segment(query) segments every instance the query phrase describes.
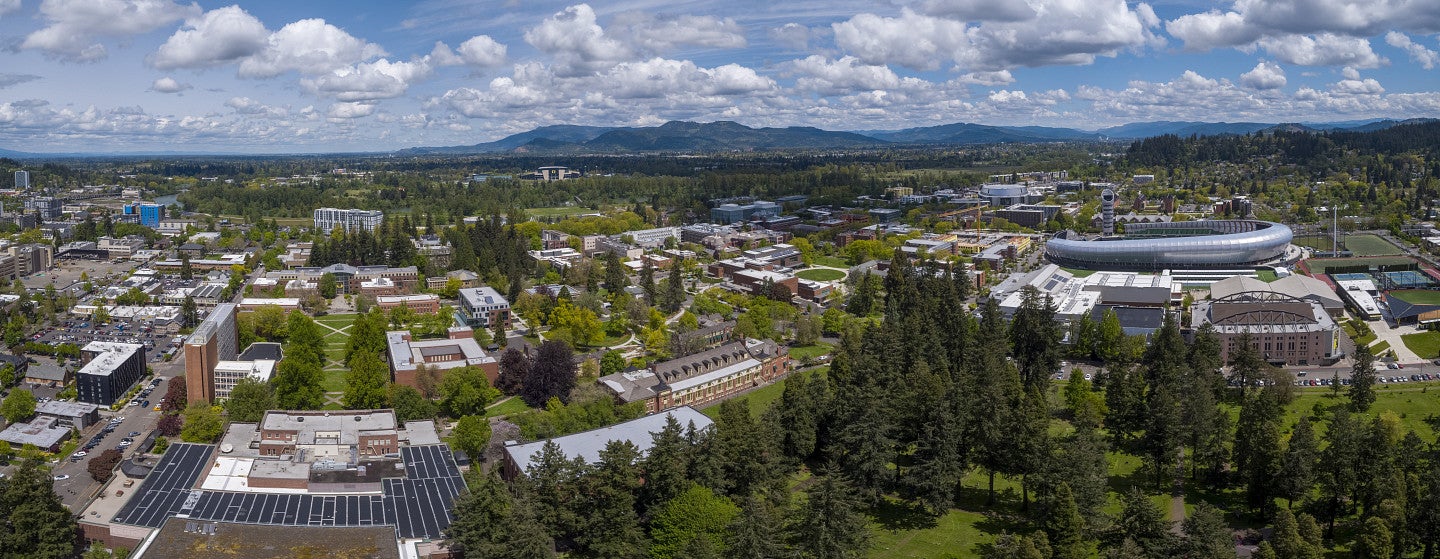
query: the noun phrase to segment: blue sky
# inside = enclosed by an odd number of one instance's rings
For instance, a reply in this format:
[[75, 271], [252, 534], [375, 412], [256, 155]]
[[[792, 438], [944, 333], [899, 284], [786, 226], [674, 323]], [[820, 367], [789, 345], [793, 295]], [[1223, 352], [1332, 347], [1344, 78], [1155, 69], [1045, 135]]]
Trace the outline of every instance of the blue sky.
[[1125, 2], [1120, 0], [829, 0], [755, 1], [634, 0], [583, 3], [542, 0], [383, 2], [348, 1], [178, 2], [171, 0], [0, 0], [0, 148], [37, 152], [207, 151], [260, 153], [362, 151], [477, 143], [547, 124], [652, 125], [669, 120], [733, 120], [752, 126], [806, 125], [839, 130], [886, 129], [963, 122], [1096, 128], [1137, 121], [1176, 120], [1291, 122], [1440, 116], [1440, 3], [1433, 0], [1270, 0]]

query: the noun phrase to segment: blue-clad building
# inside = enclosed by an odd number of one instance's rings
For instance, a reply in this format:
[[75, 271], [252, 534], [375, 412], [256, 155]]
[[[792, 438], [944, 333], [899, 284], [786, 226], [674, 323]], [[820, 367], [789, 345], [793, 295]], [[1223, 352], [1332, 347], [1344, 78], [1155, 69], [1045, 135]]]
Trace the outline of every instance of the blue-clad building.
[[158, 228], [161, 220], [165, 218], [165, 208], [163, 205], [154, 203], [134, 203], [123, 206], [123, 215], [137, 215], [139, 224], [152, 228]]
[[756, 217], [765, 218], [778, 216], [781, 212], [781, 205], [773, 202], [758, 200], [752, 203], [743, 205], [729, 203], [720, 205], [711, 209], [711, 221], [720, 224], [728, 224], [744, 222]]

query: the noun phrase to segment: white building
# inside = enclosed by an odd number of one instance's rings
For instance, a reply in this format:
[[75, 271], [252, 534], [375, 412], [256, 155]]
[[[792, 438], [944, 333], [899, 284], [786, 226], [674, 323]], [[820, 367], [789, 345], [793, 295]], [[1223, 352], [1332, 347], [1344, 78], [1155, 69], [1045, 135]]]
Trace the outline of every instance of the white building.
[[30, 186], [30, 175], [28, 171], [22, 170], [18, 170], [14, 172], [14, 181], [16, 190], [23, 189], [28, 189]]
[[680, 239], [680, 228], [676, 227], [663, 227], [650, 229], [633, 231], [622, 234], [630, 236], [634, 244], [643, 248], [654, 248], [664, 246], [666, 239], [674, 239], [678, 242]]
[[277, 361], [269, 360], [241, 361], [227, 360], [217, 361], [214, 370], [214, 394], [217, 399], [228, 399], [232, 390], [240, 380], [247, 377], [263, 383], [268, 382], [272, 376]]
[[348, 232], [363, 230], [374, 232], [379, 226], [383, 218], [383, 212], [376, 210], [344, 209], [330, 208], [318, 208], [313, 211], [314, 226], [317, 230], [329, 232], [337, 228], [341, 228]]

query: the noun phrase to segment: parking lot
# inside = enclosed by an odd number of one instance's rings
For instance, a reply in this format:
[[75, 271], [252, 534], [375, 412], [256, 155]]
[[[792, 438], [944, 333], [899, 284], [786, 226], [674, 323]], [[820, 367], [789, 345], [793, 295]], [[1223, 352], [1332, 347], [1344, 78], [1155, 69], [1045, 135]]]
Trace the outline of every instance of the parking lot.
[[122, 277], [128, 276], [140, 263], [128, 260], [118, 263], [107, 260], [57, 259], [55, 268], [21, 278], [28, 289], [42, 289], [47, 285], [53, 284], [57, 289], [62, 290], [80, 283], [82, 274], [98, 284], [100, 279], [107, 276]]
[[146, 347], [147, 361], [152, 362], [163, 361], [164, 352], [177, 349], [183, 342], [183, 337], [169, 335], [151, 331], [146, 331], [144, 327], [136, 327], [122, 323], [98, 326], [80, 317], [66, 322], [57, 327], [43, 330], [35, 336], [31, 336], [33, 341], [53, 345], [69, 343], [82, 347], [92, 341], [119, 342], [124, 343], [141, 344]]

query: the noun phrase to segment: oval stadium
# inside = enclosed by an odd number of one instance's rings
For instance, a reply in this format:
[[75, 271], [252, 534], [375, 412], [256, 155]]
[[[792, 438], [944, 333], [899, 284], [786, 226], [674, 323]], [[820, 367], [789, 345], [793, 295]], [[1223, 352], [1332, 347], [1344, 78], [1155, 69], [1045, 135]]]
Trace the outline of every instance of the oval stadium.
[[1061, 232], [1046, 243], [1045, 255], [1051, 262], [1064, 266], [1089, 269], [1125, 270], [1204, 269], [1251, 267], [1284, 259], [1293, 236], [1291, 229], [1284, 224], [1254, 220], [1205, 220], [1197, 221], [1158, 223], [1134, 223], [1126, 226], [1124, 236], [1089, 239], [1075, 238], [1076, 234], [1069, 231]]

